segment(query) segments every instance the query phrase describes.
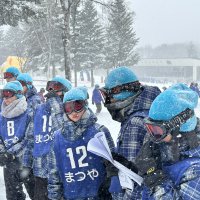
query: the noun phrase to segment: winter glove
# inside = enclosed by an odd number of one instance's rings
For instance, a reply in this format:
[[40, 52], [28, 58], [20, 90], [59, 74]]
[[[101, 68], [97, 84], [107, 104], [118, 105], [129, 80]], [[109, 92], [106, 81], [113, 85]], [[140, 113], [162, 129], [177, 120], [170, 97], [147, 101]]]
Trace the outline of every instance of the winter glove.
[[5, 157], [5, 153], [1, 153], [0, 156], [0, 166], [4, 166], [6, 164], [7, 158]]
[[[160, 154], [160, 160], [162, 163], [162, 164], [166, 165], [170, 165], [176, 163], [178, 160], [179, 162], [180, 156], [180, 152], [179, 147], [180, 149], [179, 144], [177, 138], [175, 138], [173, 137], [170, 142], [164, 142], [159, 144]], [[183, 143], [181, 146], [182, 146], [185, 144]]]
[[138, 170], [136, 166], [133, 162], [129, 161], [123, 156], [120, 154], [113, 152], [112, 153], [113, 159], [117, 161], [129, 169], [136, 173], [138, 173]]
[[179, 143], [181, 144], [185, 144], [185, 147], [187, 147], [183, 150], [191, 150], [198, 147], [200, 142], [200, 141], [196, 132], [194, 131], [193, 131], [186, 133], [182, 133], [180, 139]]
[[144, 184], [148, 187], [152, 189], [158, 185], [159, 185], [165, 181], [166, 177], [162, 171], [162, 170], [158, 168], [157, 160], [156, 157], [154, 157], [152, 149], [152, 143], [150, 142], [146, 142], [142, 147], [135, 161], [135, 163], [139, 171], [139, 172], [144, 179]]
[[14, 161], [15, 157], [15, 156], [6, 152], [7, 153], [1, 153], [0, 156], [0, 166], [3, 166], [13, 161]]
[[104, 163], [104, 164], [106, 168], [107, 178], [111, 178], [113, 176], [118, 176], [118, 172], [119, 170], [111, 163], [107, 160], [105, 158]]
[[167, 177], [166, 176], [163, 172], [162, 170], [154, 170], [156, 171], [151, 171], [151, 173], [144, 175], [144, 184], [151, 189], [155, 188], [156, 186], [160, 185], [165, 182]]
[[145, 143], [140, 150], [135, 160], [135, 163], [138, 169], [140, 174], [146, 174], [149, 170], [149, 169], [153, 168], [154, 169], [153, 171], [155, 171], [156, 168], [157, 170], [157, 165], [156, 158], [154, 156], [152, 148], [153, 150], [153, 142], [149, 141]]
[[94, 105], [94, 102], [92, 102], [92, 105]]
[[25, 167], [23, 166], [19, 173], [20, 175], [20, 179], [23, 180], [27, 178], [31, 172], [31, 168], [29, 167]]
[[99, 188], [98, 193], [98, 200], [106, 200], [104, 199], [108, 200], [112, 200], [112, 197], [110, 191], [109, 193], [110, 180], [111, 182], [110, 178], [105, 177], [104, 181], [102, 182]]

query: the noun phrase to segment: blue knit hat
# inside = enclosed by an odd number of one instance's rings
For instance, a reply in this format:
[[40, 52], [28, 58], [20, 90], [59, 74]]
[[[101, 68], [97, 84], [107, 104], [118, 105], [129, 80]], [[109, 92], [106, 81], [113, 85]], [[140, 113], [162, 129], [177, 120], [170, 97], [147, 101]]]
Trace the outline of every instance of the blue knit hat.
[[66, 89], [66, 91], [69, 91], [72, 87], [72, 85], [70, 81], [62, 77], [58, 76], [54, 77], [51, 81], [55, 81], [61, 83]]
[[[121, 66], [111, 71], [108, 75], [105, 81], [105, 89], [111, 89], [117, 86], [123, 85], [124, 84], [133, 82], [138, 81], [138, 79], [137, 77], [131, 69], [127, 67], [123, 66]], [[113, 94], [113, 98], [117, 100], [123, 100], [131, 96], [135, 95], [135, 92], [124, 91], [118, 94], [114, 95]]]
[[22, 73], [18, 75], [17, 79], [18, 81], [22, 81], [26, 83], [27, 88], [30, 89], [32, 88], [32, 84], [33, 80], [31, 76], [27, 73]]
[[95, 88], [98, 89], [100, 87], [99, 84], [95, 84]]
[[13, 81], [6, 83], [6, 84], [3, 89], [4, 90], [8, 90], [16, 92], [16, 95], [15, 95], [18, 99], [22, 97], [23, 97], [22, 90], [23, 92], [23, 88], [20, 82], [18, 81]]
[[20, 73], [19, 69], [13, 66], [12, 66], [8, 68], [7, 68], [5, 72], [8, 72], [12, 74], [16, 77], [20, 74]]
[[19, 74], [19, 76], [17, 78], [17, 80], [19, 80], [23, 81], [27, 83], [29, 82], [32, 83], [33, 81], [32, 77], [27, 73], [23, 73]]
[[[168, 121], [180, 113], [188, 108], [194, 110], [198, 103], [198, 95], [195, 91], [191, 90], [188, 86], [182, 83], [180, 83], [174, 85], [167, 89], [159, 95], [156, 98], [153, 102], [150, 109], [149, 113], [149, 117], [153, 119], [153, 120], [157, 120]], [[180, 131], [183, 132], [191, 131], [195, 129], [197, 122], [197, 120], [196, 116], [194, 116], [191, 118], [185, 123], [180, 127]]]
[[85, 87], [75, 87], [77, 88], [72, 88], [72, 89], [65, 93], [63, 100], [63, 103], [73, 101], [82, 100], [86, 100], [88, 99], [87, 88]]

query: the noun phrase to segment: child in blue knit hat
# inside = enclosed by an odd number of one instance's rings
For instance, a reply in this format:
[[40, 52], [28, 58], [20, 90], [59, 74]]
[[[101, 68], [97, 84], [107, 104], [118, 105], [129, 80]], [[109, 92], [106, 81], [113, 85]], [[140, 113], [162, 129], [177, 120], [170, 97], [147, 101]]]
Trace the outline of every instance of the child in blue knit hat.
[[88, 97], [87, 88], [85, 87], [72, 88], [72, 89], [65, 93], [63, 100], [64, 110], [64, 123], [62, 129], [58, 130], [55, 135], [54, 144], [51, 152], [52, 154], [48, 169], [50, 172], [48, 182], [49, 182], [48, 189], [48, 198], [53, 200], [64, 198], [62, 199], [84, 200], [84, 199], [91, 200], [110, 200], [110, 196], [107, 185], [106, 173], [102, 158], [87, 151], [87, 144], [90, 139], [94, 137], [95, 134], [101, 131], [105, 133], [109, 145], [112, 151], [114, 150], [114, 144], [109, 131], [107, 128], [96, 123], [97, 119], [95, 115], [89, 107], [87, 101]]
[[17, 77], [20, 73], [19, 69], [13, 66], [12, 66], [8, 68], [7, 68], [5, 72], [4, 73], [4, 80], [5, 78], [7, 82], [14, 81], [18, 78]]
[[22, 73], [18, 75], [17, 80], [22, 84], [23, 88], [23, 92], [25, 96], [28, 103], [28, 109], [33, 110], [35, 110], [38, 105], [42, 103], [42, 100], [38, 94], [36, 89], [33, 84], [33, 80], [31, 76], [27, 73]]
[[[33, 80], [31, 76], [27, 73], [20, 73], [17, 77], [17, 79], [21, 84], [23, 88], [23, 93], [26, 99], [29, 113], [33, 115], [31, 116], [34, 116], [37, 106], [40, 106], [38, 105], [42, 104], [42, 100], [38, 94], [36, 89], [33, 84]], [[29, 172], [29, 179], [32, 180], [33, 184], [35, 182], [34, 179], [32, 161], [32, 151], [31, 151], [33, 148], [33, 131], [32, 133], [27, 139], [27, 144], [25, 148], [24, 147], [23, 164], [23, 169], [28, 172]], [[32, 191], [34, 190], [32, 189], [31, 189]]]
[[[121, 161], [121, 155], [133, 163], [143, 143], [144, 137], [147, 132], [144, 126], [144, 118], [148, 116], [148, 112], [153, 101], [157, 96], [161, 92], [158, 87], [142, 85], [132, 69], [124, 66], [121, 66], [114, 69], [110, 72], [106, 78], [104, 87], [100, 89], [104, 98], [104, 105], [108, 110], [112, 117], [112, 119], [121, 123], [121, 127], [119, 135], [117, 141], [117, 153], [120, 154], [118, 159], [115, 155], [115, 160]], [[113, 171], [117, 171], [116, 176], [112, 177], [110, 190], [112, 194], [114, 200], [131, 199], [140, 199], [141, 196], [136, 187], [131, 191], [128, 189], [122, 189], [118, 177], [118, 171], [114, 168], [108, 165], [107, 168], [108, 174], [114, 175]], [[127, 161], [125, 160], [122, 164], [126, 165]]]
[[[36, 89], [33, 84], [33, 80], [31, 76], [27, 73], [20, 73], [17, 77], [17, 79], [21, 84], [23, 88], [23, 93], [26, 98], [29, 113], [33, 115], [32, 116], [35, 114], [37, 106], [38, 107], [41, 103], [42, 105], [42, 100], [38, 94]], [[33, 134], [34, 120], [31, 121], [32, 125], [32, 129], [31, 130], [32, 132], [27, 139], [27, 144], [25, 148], [24, 147], [23, 166], [23, 170], [29, 172], [29, 177], [35, 181], [35, 178], [33, 173], [32, 156], [33, 158], [31, 150], [33, 149]], [[30, 188], [30, 190], [32, 190], [34, 194], [35, 195], [35, 191], [34, 190]], [[34, 185], [38, 186], [37, 184]], [[34, 195], [34, 197], [35, 200], [35, 196]], [[37, 188], [36, 186], [35, 189]]]
[[33, 137], [31, 138], [33, 143], [31, 148], [27, 149], [27, 153], [28, 152], [32, 153], [28, 157], [28, 153], [24, 161], [24, 165], [28, 167], [33, 166], [33, 171], [35, 178], [35, 188], [34, 199], [43, 200], [48, 199], [47, 194], [48, 172], [47, 168], [48, 160], [52, 160], [52, 158], [49, 154], [51, 144], [53, 141], [54, 137], [53, 133], [58, 130], [62, 128], [64, 119], [63, 118], [64, 111], [62, 102], [63, 98], [65, 92], [70, 90], [72, 86], [70, 81], [64, 78], [56, 76], [52, 80], [48, 81], [46, 85], [47, 94], [45, 95], [46, 99], [45, 103], [39, 105], [35, 111], [34, 120], [34, 126]]
[[18, 199], [25, 200], [26, 196], [23, 190], [22, 184], [24, 183], [30, 198], [33, 199], [34, 183], [31, 178], [27, 175], [27, 172], [23, 170], [22, 165], [22, 159], [25, 148], [27, 144], [27, 139], [32, 133], [33, 121], [32, 117], [29, 113], [27, 107], [27, 103], [22, 91], [23, 91], [23, 87], [19, 81], [12, 81], [7, 83], [4, 87], [2, 91], [2, 96], [3, 100], [2, 107], [2, 111], [0, 115], [0, 165], [4, 167], [4, 177], [6, 192], [6, 196], [8, 200]]
[[[13, 66], [12, 66], [8, 68], [7, 68], [5, 72], [4, 73], [4, 79], [6, 79], [6, 82], [14, 81], [18, 78], [17, 77], [20, 73], [20, 71], [18, 70], [19, 69]], [[0, 96], [0, 112], [1, 110], [1, 105], [3, 100]]]
[[200, 145], [198, 136], [200, 129], [197, 118], [194, 111], [198, 103], [198, 94], [192, 90], [185, 84], [180, 83], [172, 86], [159, 95], [157, 97], [152, 104], [150, 109], [148, 118], [145, 121], [146, 128], [149, 134], [149, 138], [143, 146], [136, 159], [136, 164], [139, 170], [140, 175], [142, 175], [144, 179], [143, 195], [144, 199], [153, 199], [157, 200], [164, 199], [169, 199], [198, 200], [200, 197]]

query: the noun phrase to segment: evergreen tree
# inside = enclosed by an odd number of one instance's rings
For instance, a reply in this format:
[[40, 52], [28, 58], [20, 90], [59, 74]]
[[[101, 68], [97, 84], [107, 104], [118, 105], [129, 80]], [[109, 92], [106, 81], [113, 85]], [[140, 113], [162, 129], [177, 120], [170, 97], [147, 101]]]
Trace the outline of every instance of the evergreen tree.
[[[65, 75], [70, 81], [71, 79], [71, 74], [70, 76], [71, 66], [71, 61], [72, 55], [74, 59], [75, 57], [74, 50], [72, 54], [71, 47], [71, 43], [73, 39], [71, 38], [75, 36], [72, 33], [72, 36], [70, 31], [71, 17], [71, 10], [73, 10], [73, 7], [80, 3], [84, 4], [86, 0], [61, 0], [59, 1], [62, 9], [63, 17], [63, 28], [62, 35], [64, 51], [64, 61]], [[89, 0], [91, 1], [101, 5], [105, 5], [106, 6], [110, 4], [111, 3], [105, 3], [105, 0], [99, 0], [98, 1], [94, 0]], [[108, 0], [106, 0], [106, 1], [110, 1]]]
[[[32, 19], [28, 25], [30, 25], [26, 40], [26, 43], [29, 43], [28, 51], [27, 52], [30, 57], [29, 65], [30, 65], [32, 69], [34, 65], [35, 70], [43, 68], [49, 79], [51, 76], [55, 76], [55, 66], [63, 66], [63, 49], [61, 31], [60, 27], [62, 22], [59, 17], [61, 14], [60, 8], [56, 4], [55, 0], [46, 0], [40, 5], [43, 10], [43, 16], [41, 17]], [[53, 67], [53, 70], [50, 70], [50, 66]]]
[[77, 39], [76, 46], [77, 50], [76, 55], [75, 55], [78, 60], [79, 58], [80, 65], [81, 63], [80, 69], [89, 68], [99, 67], [102, 61], [103, 57], [103, 48], [105, 39], [104, 36], [103, 30], [99, 22], [99, 20], [97, 16], [97, 12], [94, 6], [92, 1], [88, 0], [84, 3], [84, 7], [81, 11], [77, 18], [77, 27], [78, 37], [75, 38]]
[[5, 53], [6, 51], [6, 57], [13, 55], [13, 56], [24, 57], [25, 47], [22, 41], [24, 37], [24, 33], [26, 33], [18, 26], [14, 27], [10, 26], [9, 27], [5, 32], [3, 44], [2, 49]]
[[11, 50], [9, 49], [5, 49], [4, 44], [5, 46], [5, 34], [4, 27], [0, 27], [0, 66], [4, 61], [5, 63], [5, 61], [7, 57], [7, 51]]
[[[104, 59], [103, 49], [105, 40], [105, 37], [103, 29], [99, 22], [96, 9], [94, 6], [92, 1], [88, 0], [87, 0], [84, 5], [81, 11], [77, 12], [76, 25], [76, 27], [73, 36], [74, 38], [71, 47], [72, 47], [73, 57], [72, 62], [73, 60], [73, 66], [76, 67], [76, 70], [87, 69], [89, 69], [93, 71], [93, 69], [102, 67], [102, 63]], [[93, 82], [93, 77], [92, 80]]]
[[106, 62], [107, 68], [110, 68], [115, 67], [120, 65], [133, 66], [138, 60], [138, 56], [136, 52], [135, 51], [135, 47], [138, 42], [138, 40], [135, 33], [133, 29], [133, 14], [127, 10], [126, 6], [125, 5], [124, 0], [116, 0], [113, 2], [113, 6], [109, 14], [108, 21], [109, 19], [109, 24], [107, 29], [107, 33], [106, 54]]
[[34, 16], [36, 13], [37, 7], [36, 5], [40, 4], [40, 0], [1, 0], [0, 3], [0, 25], [4, 25], [17, 26], [19, 21], [28, 21], [28, 18]]
[[[61, 12], [59, 7], [55, 5], [55, 0], [45, 0], [40, 6], [39, 12], [44, 14], [41, 16], [40, 14], [38, 17], [30, 18], [29, 23], [25, 23], [19, 22], [17, 27], [10, 27], [6, 34], [3, 47], [5, 52], [7, 49], [7, 53], [6, 57], [10, 55], [14, 55], [26, 58], [26, 62], [23, 69], [25, 71], [29, 71], [30, 69], [34, 71], [44, 69], [44, 72], [46, 72], [49, 79], [51, 75], [55, 77], [55, 66], [63, 66], [63, 59], [64, 61], [63, 50], [62, 39], [61, 35], [60, 20], [59, 16]], [[53, 70], [50, 70], [50, 66], [53, 67]]]

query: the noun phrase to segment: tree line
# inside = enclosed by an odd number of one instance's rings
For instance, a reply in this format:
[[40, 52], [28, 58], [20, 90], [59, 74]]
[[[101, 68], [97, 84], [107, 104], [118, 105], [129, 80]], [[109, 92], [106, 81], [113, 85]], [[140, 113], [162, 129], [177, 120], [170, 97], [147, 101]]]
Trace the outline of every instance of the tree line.
[[200, 57], [200, 44], [192, 42], [187, 42], [183, 43], [178, 43], [168, 44], [164, 44], [154, 47], [148, 45], [138, 48], [137, 49], [138, 54], [139, 52], [140, 57], [145, 58], [166, 58], [188, 58], [199, 59]]
[[[15, 1], [1, 0], [0, 7], [0, 26], [9, 25], [8, 29], [0, 28], [0, 62], [9, 55], [15, 55], [27, 58], [24, 70], [25, 71], [42, 69], [50, 75], [50, 65], [53, 69], [53, 77], [56, 73], [56, 66], [59, 66], [65, 73], [65, 77], [71, 80], [71, 72], [72, 68], [76, 72], [85, 69], [91, 70], [91, 75], [95, 69], [103, 68], [108, 69], [121, 65], [132, 66], [138, 61], [139, 57], [135, 49], [138, 42], [133, 26], [134, 18], [134, 13], [129, 10], [125, 0], [21, 0]], [[75, 85], [77, 80], [75, 75]]]

